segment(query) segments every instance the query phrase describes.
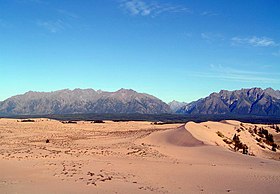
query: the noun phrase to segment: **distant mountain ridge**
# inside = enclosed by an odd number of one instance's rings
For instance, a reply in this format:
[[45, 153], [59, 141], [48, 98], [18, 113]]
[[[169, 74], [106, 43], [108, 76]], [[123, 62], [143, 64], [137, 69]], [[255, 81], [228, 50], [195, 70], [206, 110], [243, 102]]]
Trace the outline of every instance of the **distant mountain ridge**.
[[200, 99], [184, 106], [177, 111], [177, 113], [186, 114], [224, 114], [247, 115], [272, 116], [280, 116], [280, 90], [273, 90], [272, 88], [268, 88], [264, 90], [260, 88], [252, 88], [250, 89], [244, 89], [232, 91], [222, 90], [218, 93], [211, 93], [208, 97]]
[[92, 89], [75, 89], [73, 90], [66, 89], [52, 92], [33, 92], [31, 91], [21, 95], [14, 96], [0, 103], [0, 114], [21, 115], [28, 115], [59, 114], [89, 113], [132, 113], [155, 114], [167, 113], [171, 111], [168, 105], [159, 99], [151, 95], [143, 93], [137, 93], [136, 91], [129, 89], [121, 89], [115, 92], [108, 92], [100, 90], [96, 91]]
[[222, 90], [218, 93], [215, 92], [206, 97], [190, 103], [173, 101], [168, 104], [153, 96], [145, 93], [139, 93], [130, 89], [123, 89], [113, 92], [108, 92], [100, 90], [86, 89], [77, 89], [71, 90], [67, 89], [50, 92], [35, 92], [31, 91], [24, 94], [14, 96], [0, 102], [0, 115], [33, 115], [62, 114], [107, 113], [116, 113], [129, 114], [133, 113], [148, 114], [156, 114], [173, 113], [189, 115], [244, 115], [267, 116], [280, 117], [280, 91], [269, 88], [265, 89], [257, 88], [252, 88], [230, 91]]

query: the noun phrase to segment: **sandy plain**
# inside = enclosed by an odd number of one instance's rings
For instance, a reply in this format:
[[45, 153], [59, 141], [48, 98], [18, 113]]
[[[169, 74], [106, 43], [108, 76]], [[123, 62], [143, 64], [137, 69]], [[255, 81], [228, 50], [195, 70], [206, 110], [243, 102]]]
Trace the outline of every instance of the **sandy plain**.
[[[13, 119], [0, 119], [0, 193], [46, 194], [53, 193], [196, 193], [279, 193], [280, 173], [279, 150], [273, 153], [268, 146], [264, 148], [260, 147], [248, 130], [255, 125], [233, 121], [195, 123], [190, 122], [185, 125], [179, 124], [155, 125], [148, 122], [117, 122], [107, 121], [103, 123], [95, 123], [80, 121], [76, 124], [64, 124], [56, 120], [42, 119], [37, 119], [33, 122], [23, 122]], [[251, 156], [232, 151], [232, 145], [226, 144], [221, 137], [217, 135], [217, 131], [221, 132], [225, 138], [231, 138], [241, 126], [246, 129], [239, 132], [240, 139], [248, 145]], [[279, 135], [266, 125], [257, 126], [266, 128], [274, 135], [275, 141], [279, 143]], [[49, 143], [45, 143], [48, 138]]]

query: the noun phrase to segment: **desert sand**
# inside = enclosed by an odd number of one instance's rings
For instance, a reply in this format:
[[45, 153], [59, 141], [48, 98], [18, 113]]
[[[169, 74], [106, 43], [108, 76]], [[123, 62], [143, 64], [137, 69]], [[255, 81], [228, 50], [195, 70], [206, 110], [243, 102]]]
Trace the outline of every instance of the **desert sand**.
[[[280, 173], [279, 150], [272, 152], [268, 146], [263, 148], [258, 145], [253, 136], [247, 130], [255, 125], [233, 121], [195, 123], [190, 122], [185, 125], [179, 124], [155, 125], [148, 122], [119, 122], [105, 121], [105, 123], [95, 123], [80, 121], [76, 124], [64, 124], [56, 120], [42, 119], [37, 119], [33, 122], [23, 122], [13, 119], [0, 119], [0, 193], [21, 193], [25, 194], [50, 193], [279, 193]], [[248, 145], [250, 155], [244, 155], [239, 152], [234, 152], [231, 145], [224, 142], [224, 138], [231, 138], [242, 124], [244, 130], [238, 132], [240, 140]], [[279, 135], [267, 126], [263, 125], [275, 136], [275, 142], [279, 142]], [[217, 135], [217, 131], [223, 134], [223, 138]]]

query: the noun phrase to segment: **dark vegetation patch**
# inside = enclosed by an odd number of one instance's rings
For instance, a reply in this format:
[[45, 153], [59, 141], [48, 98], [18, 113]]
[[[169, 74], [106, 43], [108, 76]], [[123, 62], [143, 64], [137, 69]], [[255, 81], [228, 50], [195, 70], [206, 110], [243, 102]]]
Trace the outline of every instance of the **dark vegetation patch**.
[[274, 124], [272, 124], [271, 127], [273, 130], [274, 128], [276, 132], [279, 133], [280, 131], [280, 127], [278, 125]]
[[114, 122], [127, 122], [131, 120], [129, 120], [111, 120]]
[[77, 121], [74, 121], [70, 120], [68, 121], [61, 121], [61, 123], [66, 124], [77, 124]]
[[[246, 128], [243, 123], [241, 123], [239, 128], [236, 129], [236, 133], [237, 131], [236, 135], [235, 133], [232, 139], [226, 137], [219, 131], [216, 132], [219, 137], [223, 138], [223, 141], [228, 144], [233, 144], [234, 148], [233, 146], [234, 151], [238, 151], [241, 149], [243, 154], [249, 154], [249, 149], [247, 145], [242, 142], [241, 141], [239, 137], [241, 135], [237, 134], [240, 133], [242, 131], [248, 130], [249, 133], [254, 137], [257, 142], [257, 145], [264, 149], [265, 149], [270, 146], [272, 147], [270, 149], [275, 152], [278, 150], [276, 149], [280, 149], [280, 146], [275, 143], [273, 135], [266, 129], [263, 127], [259, 127], [256, 125], [252, 127]], [[273, 125], [268, 127], [276, 130], [277, 126], [278, 125]]]
[[[265, 129], [262, 127], [258, 127], [255, 125], [253, 130], [251, 130], [252, 133], [250, 134], [253, 134], [257, 136], [255, 139], [258, 143], [256, 144], [265, 149], [266, 148], [265, 144], [268, 144], [266, 145], [271, 146], [271, 150], [276, 152], [278, 148], [279, 149], [280, 149], [279, 145], [278, 145], [274, 142], [274, 138], [272, 134], [266, 129]], [[278, 127], [277, 125], [273, 125], [269, 128], [275, 129], [278, 134]]]
[[35, 120], [29, 119], [24, 119], [19, 122], [35, 122]]
[[155, 125], [163, 125], [170, 124], [174, 124], [174, 122], [154, 122], [150, 124]]
[[233, 137], [234, 150], [237, 151], [240, 149], [242, 149], [242, 153], [246, 155], [249, 153], [248, 148], [248, 146], [240, 141], [239, 137], [240, 136], [235, 134]]
[[219, 137], [224, 138], [224, 134], [223, 136], [222, 132], [218, 131], [216, 132]]
[[106, 123], [102, 120], [94, 120], [96, 121], [92, 121], [92, 123]]
[[223, 141], [227, 144], [232, 144], [233, 142], [233, 141], [227, 138], [224, 138]]

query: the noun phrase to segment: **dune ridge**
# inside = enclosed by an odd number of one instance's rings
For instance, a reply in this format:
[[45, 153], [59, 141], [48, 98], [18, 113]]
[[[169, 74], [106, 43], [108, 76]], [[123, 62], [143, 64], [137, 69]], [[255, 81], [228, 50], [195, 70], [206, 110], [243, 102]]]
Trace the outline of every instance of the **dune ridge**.
[[184, 125], [182, 126], [181, 126], [176, 129], [171, 130], [166, 132], [165, 133], [161, 138], [166, 141], [166, 143], [172, 144], [173, 145], [189, 147], [201, 146], [205, 144], [201, 141], [193, 137], [191, 133], [186, 130], [185, 125]]

